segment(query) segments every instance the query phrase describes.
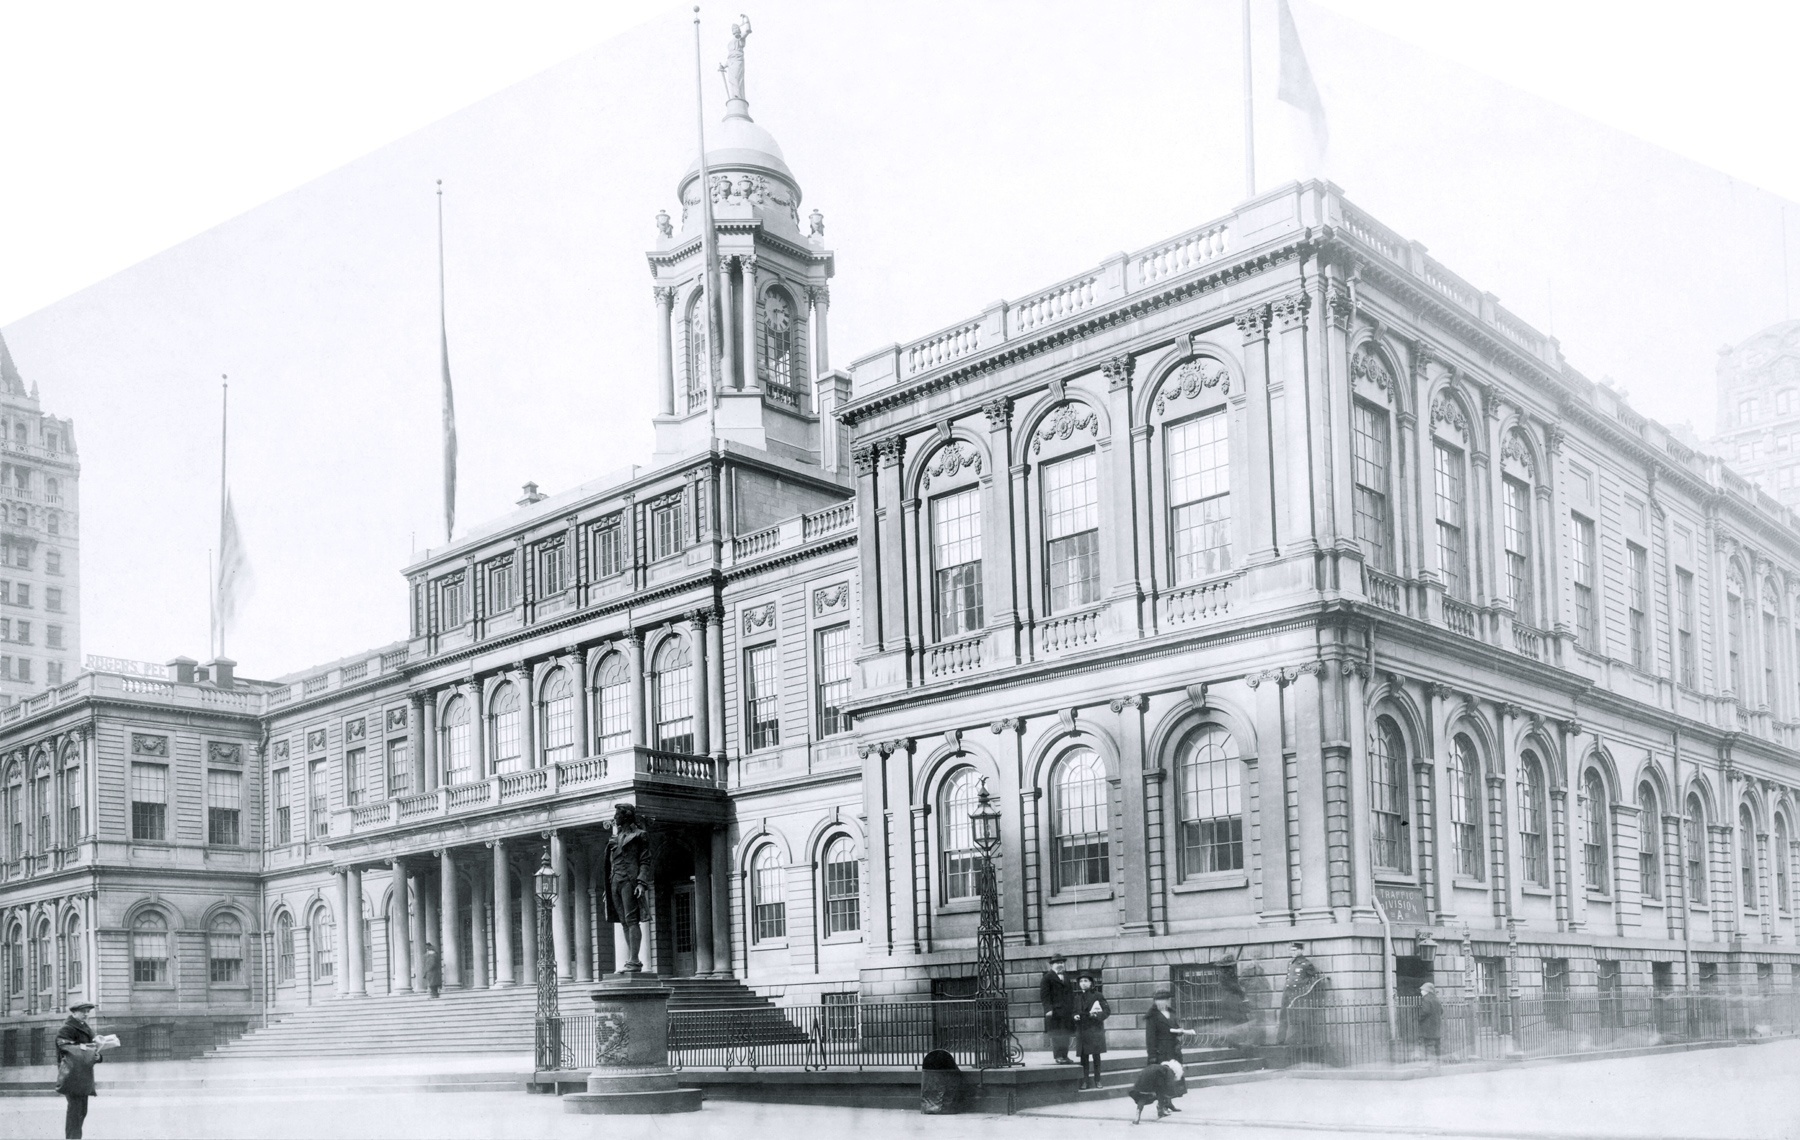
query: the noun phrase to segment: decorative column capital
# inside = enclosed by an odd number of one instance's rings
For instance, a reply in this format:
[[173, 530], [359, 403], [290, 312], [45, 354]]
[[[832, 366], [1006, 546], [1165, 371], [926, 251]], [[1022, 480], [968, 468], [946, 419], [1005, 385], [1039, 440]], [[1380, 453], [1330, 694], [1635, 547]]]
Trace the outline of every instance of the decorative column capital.
[[1018, 733], [1022, 731], [1024, 722], [1022, 718], [1016, 717], [1005, 717], [993, 721], [990, 725], [990, 732], [997, 735], [1009, 732]]
[[878, 451], [875, 443], [863, 442], [852, 445], [851, 456], [855, 473], [859, 476], [867, 476], [875, 473]]
[[1011, 397], [999, 396], [989, 400], [982, 405], [982, 409], [987, 418], [990, 431], [997, 432], [1007, 430], [1011, 425], [1013, 407]]
[[1304, 290], [1278, 299], [1270, 305], [1270, 315], [1282, 331], [1289, 331], [1303, 326], [1311, 305], [1311, 295]]
[[1237, 314], [1234, 318], [1235, 323], [1246, 344], [1266, 339], [1270, 326], [1270, 314], [1268, 305], [1257, 305]]
[[1134, 374], [1135, 358], [1132, 353], [1121, 353], [1102, 362], [1101, 371], [1107, 382], [1109, 391], [1129, 387]]
[[1585, 734], [1585, 726], [1577, 719], [1565, 719], [1557, 722], [1562, 731], [1570, 736], [1580, 736]]
[[1524, 716], [1526, 712], [1523, 706], [1516, 703], [1507, 702], [1500, 705], [1500, 711], [1506, 716], [1510, 718], [1518, 718]]
[[1350, 326], [1355, 307], [1353, 293], [1346, 285], [1333, 281], [1328, 284], [1326, 292], [1326, 304], [1330, 319], [1335, 327], [1342, 331], [1347, 331]]
[[880, 466], [884, 469], [900, 467], [903, 459], [905, 447], [905, 438], [899, 435], [893, 435], [874, 441], [880, 457]]
[[657, 304], [666, 310], [672, 308], [675, 299], [676, 291], [672, 286], [654, 286], [653, 295]]
[[717, 620], [718, 614], [714, 607], [708, 605], [696, 608], [688, 614], [688, 619], [692, 625], [703, 631], [705, 627]]
[[816, 308], [828, 308], [830, 300], [829, 288], [825, 286], [814, 286], [808, 288], [807, 293], [809, 304]]
[[1109, 703], [1110, 710], [1116, 714], [1122, 713], [1124, 709], [1128, 707], [1141, 712], [1147, 705], [1147, 698], [1140, 694], [1133, 694], [1113, 698]]
[[1432, 696], [1439, 700], [1448, 700], [1455, 696], [1456, 691], [1451, 685], [1441, 682], [1435, 682], [1428, 685], [1428, 690]]

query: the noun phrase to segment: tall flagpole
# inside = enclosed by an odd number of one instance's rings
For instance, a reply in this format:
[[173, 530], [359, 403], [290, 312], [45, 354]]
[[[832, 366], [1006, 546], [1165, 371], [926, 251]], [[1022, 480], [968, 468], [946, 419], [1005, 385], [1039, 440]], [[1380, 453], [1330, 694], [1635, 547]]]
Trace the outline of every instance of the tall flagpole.
[[[219, 550], [223, 556], [226, 522], [227, 481], [228, 405], [228, 375], [221, 374], [221, 465], [219, 519]], [[224, 639], [225, 631], [217, 609], [223, 593], [217, 591], [218, 584], [215, 580], [209, 590], [213, 593], [213, 620], [215, 631], [216, 656], [225, 657]], [[209, 578], [217, 576], [213, 573], [209, 552]]]
[[1256, 192], [1255, 149], [1254, 144], [1254, 101], [1252, 77], [1251, 18], [1251, 0], [1242, 0], [1243, 88], [1246, 193], [1246, 198], [1254, 197]]
[[444, 506], [447, 544], [452, 540], [455, 514], [456, 450], [453, 392], [448, 362], [442, 179], [437, 181], [437, 230], [440, 279], [440, 348], [443, 444], [444, 448]]
[[695, 5], [696, 113], [697, 136], [699, 147], [698, 184], [702, 218], [703, 285], [707, 325], [707, 341], [709, 450], [716, 437], [716, 410], [720, 391], [721, 325], [722, 284], [711, 200], [711, 184], [706, 158], [699, 7]]

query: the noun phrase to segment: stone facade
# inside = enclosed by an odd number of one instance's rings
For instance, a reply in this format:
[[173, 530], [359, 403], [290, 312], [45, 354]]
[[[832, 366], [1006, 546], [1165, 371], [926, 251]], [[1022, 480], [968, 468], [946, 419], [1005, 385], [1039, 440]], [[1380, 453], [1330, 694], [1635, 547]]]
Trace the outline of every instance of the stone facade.
[[[185, 948], [174, 982], [185, 1015], [213, 1026], [259, 1010], [417, 988], [425, 942], [441, 945], [447, 986], [529, 985], [541, 948], [568, 982], [588, 982], [620, 961], [598, 858], [616, 804], [649, 819], [656, 867], [645, 963], [660, 974], [732, 976], [789, 998], [960, 996], [972, 984], [978, 907], [967, 813], [982, 781], [1003, 806], [1000, 879], [1016, 1028], [1033, 1026], [1034, 981], [1052, 947], [1105, 974], [1116, 1008], [1134, 1012], [1158, 983], [1199, 987], [1229, 959], [1257, 1005], [1273, 1010], [1294, 940], [1347, 999], [1372, 1001], [1433, 973], [1451, 992], [1672, 986], [1794, 984], [1795, 789], [1800, 788], [1800, 530], [1791, 514], [1567, 366], [1556, 345], [1320, 182], [1287, 186], [1200, 227], [923, 338], [827, 369], [822, 221], [799, 233], [799, 187], [770, 138], [737, 109], [712, 168], [735, 323], [719, 384], [709, 387], [690, 312], [702, 262], [692, 198], [651, 255], [661, 350], [657, 462], [522, 509], [409, 565], [411, 637], [266, 686], [235, 680], [227, 663], [157, 685], [99, 673], [0, 723], [0, 751], [29, 768], [79, 728], [106, 743], [49, 858], [10, 845], [0, 923], [84, 915], [84, 980], [14, 988], [13, 1018], [84, 992], [115, 1016], [160, 1017], [165, 991], [138, 979], [125, 936], [153, 913]], [[193, 771], [168, 785], [178, 838], [142, 841], [126, 809], [125, 725], [158, 724], [174, 708], [194, 725], [172, 745]], [[230, 844], [198, 831], [204, 727], [246, 747], [242, 828]], [[247, 994], [187, 964], [223, 913], [242, 923]], [[532, 875], [547, 856], [561, 884], [547, 948], [530, 920]], [[767, 284], [782, 288], [786, 330], [769, 336]]]
[[35, 385], [26, 386], [4, 342], [0, 340], [0, 535], [0, 704], [7, 705], [73, 678], [80, 667], [79, 468], [72, 421], [43, 413]]
[[1800, 321], [1789, 321], [1766, 328], [1739, 345], [1721, 348], [1717, 368], [1717, 432], [1713, 446], [1742, 476], [1789, 508], [1800, 507]]

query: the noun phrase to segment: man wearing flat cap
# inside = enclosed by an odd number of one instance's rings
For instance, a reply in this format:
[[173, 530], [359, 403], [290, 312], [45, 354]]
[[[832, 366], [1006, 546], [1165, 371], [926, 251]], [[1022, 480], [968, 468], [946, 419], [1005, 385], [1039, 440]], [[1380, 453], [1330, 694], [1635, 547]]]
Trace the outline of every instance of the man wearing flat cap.
[[1056, 952], [1049, 960], [1049, 967], [1043, 975], [1040, 984], [1040, 999], [1044, 1008], [1045, 1032], [1050, 1042], [1055, 1063], [1062, 1064], [1075, 1063], [1069, 1055], [1069, 1048], [1075, 1029], [1075, 1007], [1074, 984], [1066, 972], [1066, 956]]
[[56, 1088], [66, 1098], [65, 1137], [80, 1140], [90, 1097], [95, 1094], [93, 1066], [101, 1060], [101, 1049], [88, 1022], [94, 1003], [83, 1002], [70, 1006], [70, 1016], [59, 1030], [55, 1041], [58, 1060], [58, 1078]]

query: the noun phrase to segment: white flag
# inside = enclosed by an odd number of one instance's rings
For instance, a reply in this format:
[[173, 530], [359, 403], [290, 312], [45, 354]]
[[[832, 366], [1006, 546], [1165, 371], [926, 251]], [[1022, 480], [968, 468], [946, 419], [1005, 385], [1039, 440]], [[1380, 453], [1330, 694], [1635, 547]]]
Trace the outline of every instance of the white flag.
[[221, 525], [221, 539], [216, 600], [218, 626], [221, 645], [244, 602], [248, 600], [254, 584], [229, 494], [226, 499]]
[[1330, 140], [1324, 105], [1306, 58], [1294, 20], [1287, 0], [1278, 0], [1279, 47], [1280, 53], [1277, 94], [1278, 100], [1291, 106], [1299, 114], [1288, 117], [1299, 120], [1292, 131], [1298, 175], [1303, 178], [1323, 177], [1325, 154]]

